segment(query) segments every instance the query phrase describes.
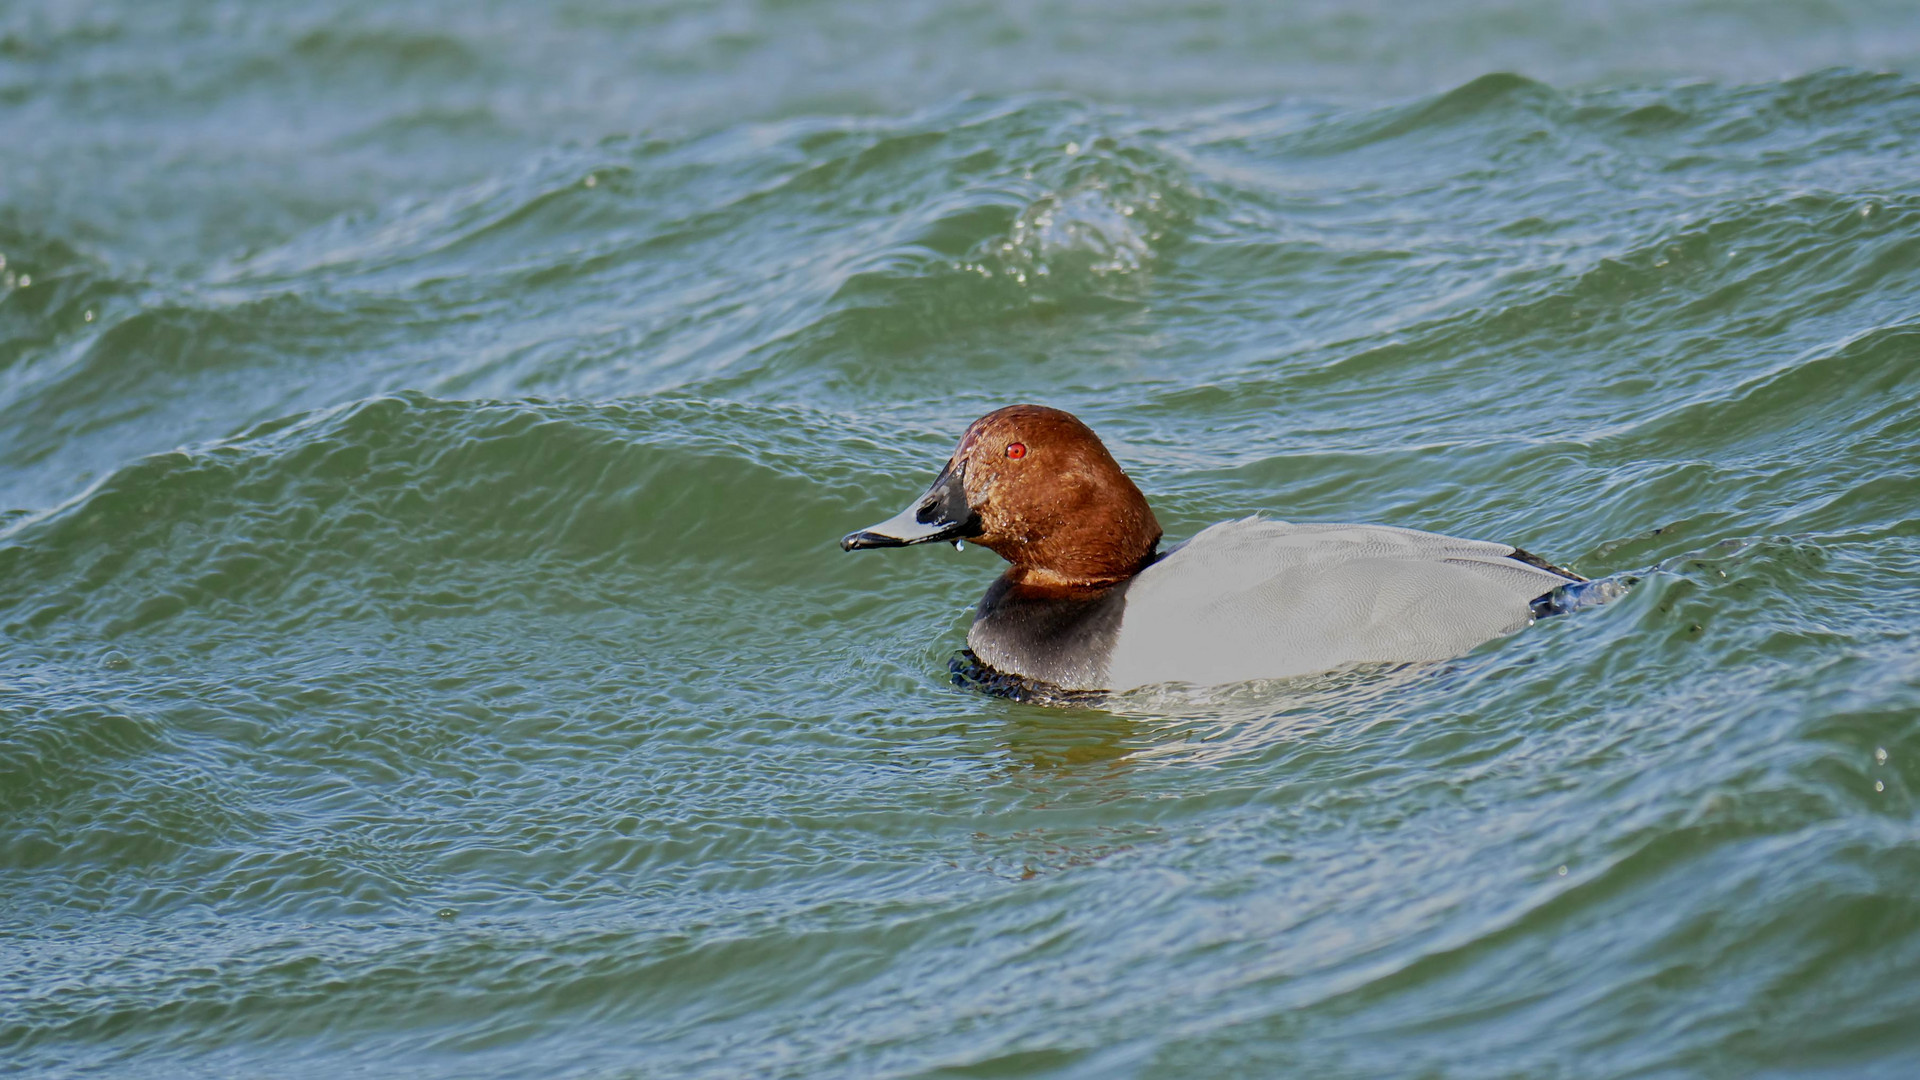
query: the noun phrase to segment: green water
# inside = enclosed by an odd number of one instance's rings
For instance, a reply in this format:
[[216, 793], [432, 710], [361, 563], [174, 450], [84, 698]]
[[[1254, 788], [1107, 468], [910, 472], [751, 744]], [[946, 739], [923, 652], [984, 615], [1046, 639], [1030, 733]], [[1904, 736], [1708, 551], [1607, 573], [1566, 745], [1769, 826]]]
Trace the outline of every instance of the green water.
[[[153, 3], [28, 1], [0, 7], [0, 1063], [32, 1076], [509, 1077], [1907, 1077], [1920, 1063], [1920, 9], [1910, 4], [1138, 3]], [[834, 542], [917, 494], [973, 416], [1027, 399], [1075, 410], [1108, 439], [1175, 538], [1241, 513], [1396, 524], [1515, 543], [1586, 574], [1640, 579], [1620, 602], [1546, 622], [1447, 665], [1040, 708], [953, 686], [946, 666], [998, 561], [975, 548], [841, 554]]]

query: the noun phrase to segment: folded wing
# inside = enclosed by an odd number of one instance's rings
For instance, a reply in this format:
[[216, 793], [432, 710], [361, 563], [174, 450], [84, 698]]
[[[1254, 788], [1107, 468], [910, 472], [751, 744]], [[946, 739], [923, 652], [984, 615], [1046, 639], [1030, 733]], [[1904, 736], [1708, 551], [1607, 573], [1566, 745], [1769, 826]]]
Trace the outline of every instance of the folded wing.
[[1132, 580], [1108, 668], [1108, 683], [1116, 691], [1168, 680], [1208, 684], [1316, 673], [1356, 663], [1426, 661], [1453, 657], [1531, 622], [1530, 602], [1572, 579], [1516, 557], [1512, 546], [1386, 526], [1290, 523], [1251, 518], [1210, 526]]

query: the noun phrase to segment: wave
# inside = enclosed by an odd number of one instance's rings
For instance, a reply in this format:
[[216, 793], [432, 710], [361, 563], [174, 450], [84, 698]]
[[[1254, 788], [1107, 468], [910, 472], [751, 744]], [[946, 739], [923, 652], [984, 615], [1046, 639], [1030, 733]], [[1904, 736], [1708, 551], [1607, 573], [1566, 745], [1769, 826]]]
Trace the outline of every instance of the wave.
[[[1733, 153], [1737, 145], [1786, 134], [1787, 143], [1766, 148], [1771, 154], [1797, 156], [1796, 147], [1817, 145], [1832, 150], [1870, 145], [1858, 137], [1874, 134], [1852, 127], [1866, 113], [1880, 135], [1911, 132], [1920, 120], [1920, 84], [1901, 74], [1841, 67], [1779, 80], [1751, 83], [1684, 82], [1664, 85], [1563, 89], [1512, 71], [1490, 72], [1445, 91], [1373, 108], [1341, 109], [1294, 101], [1246, 107], [1222, 126], [1232, 134], [1208, 139], [1210, 145], [1225, 148], [1261, 148], [1262, 157], [1339, 155], [1398, 142], [1397, 153], [1413, 149], [1403, 144], [1432, 136], [1512, 145], [1541, 144], [1564, 151], [1564, 139], [1628, 140], [1614, 145], [1677, 145]], [[1509, 153], [1483, 163], [1496, 166], [1514, 159]], [[1669, 169], [1699, 163], [1682, 155]]]
[[[337, 290], [369, 290], [462, 307], [478, 296], [538, 296], [568, 289], [571, 321], [622, 322], [622, 346], [704, 336], [700, 375], [728, 374], [792, 352], [782, 369], [806, 365], [878, 336], [904, 347], [965, 327], [1017, 319], [1078, 299], [1137, 303], [1143, 276], [1207, 201], [1172, 155], [1144, 136], [1141, 120], [1066, 102], [1043, 99], [1012, 103], [969, 101], [899, 120], [794, 120], [679, 140], [617, 138], [549, 155], [520, 171], [424, 202], [397, 205], [373, 217], [343, 219], [311, 235], [231, 264], [224, 280], [242, 288], [324, 274]], [[703, 327], [716, 322], [736, 327], [718, 341]]]
[[111, 306], [142, 294], [142, 282], [121, 276], [61, 238], [0, 220], [0, 379], [19, 379], [24, 360], [54, 351], [98, 325], [103, 325]]
[[19, 640], [117, 638], [190, 614], [230, 623], [270, 609], [289, 624], [373, 618], [397, 622], [532, 605], [580, 610], [640, 603], [662, 573], [737, 587], [786, 573], [768, 566], [765, 553], [791, 544], [790, 534], [824, 547], [861, 511], [847, 462], [822, 451], [848, 437], [836, 422], [799, 411], [664, 396], [630, 404], [442, 402], [409, 392], [274, 421], [233, 439], [150, 457], [119, 469], [63, 508], [12, 522], [0, 539], [0, 625]]

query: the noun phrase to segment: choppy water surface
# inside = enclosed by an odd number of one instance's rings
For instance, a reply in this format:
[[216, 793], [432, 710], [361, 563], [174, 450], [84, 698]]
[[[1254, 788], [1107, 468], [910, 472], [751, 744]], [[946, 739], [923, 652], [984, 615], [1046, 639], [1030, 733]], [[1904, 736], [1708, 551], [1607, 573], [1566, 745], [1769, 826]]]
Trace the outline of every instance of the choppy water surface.
[[[0, 19], [0, 1057], [34, 1075], [495, 1076], [1907, 1076], [1920, 1069], [1920, 452], [1920, 13], [1906, 5], [1294, 5], [600, 4], [23, 4]], [[997, 561], [978, 549], [842, 555], [833, 541], [916, 494], [971, 417], [1019, 399], [1072, 408], [1108, 437], [1176, 538], [1229, 514], [1385, 522], [1517, 543], [1589, 575], [1638, 575], [1633, 593], [1434, 667], [1039, 708], [952, 686], [945, 666]]]

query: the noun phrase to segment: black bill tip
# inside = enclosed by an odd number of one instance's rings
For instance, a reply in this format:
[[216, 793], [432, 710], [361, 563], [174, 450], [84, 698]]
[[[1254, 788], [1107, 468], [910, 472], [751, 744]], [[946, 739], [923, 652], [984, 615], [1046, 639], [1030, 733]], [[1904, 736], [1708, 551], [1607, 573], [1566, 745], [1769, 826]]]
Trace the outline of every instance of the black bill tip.
[[841, 549], [847, 552], [864, 549], [907, 546], [908, 542], [899, 538], [870, 531], [862, 530], [844, 536], [839, 542]]

